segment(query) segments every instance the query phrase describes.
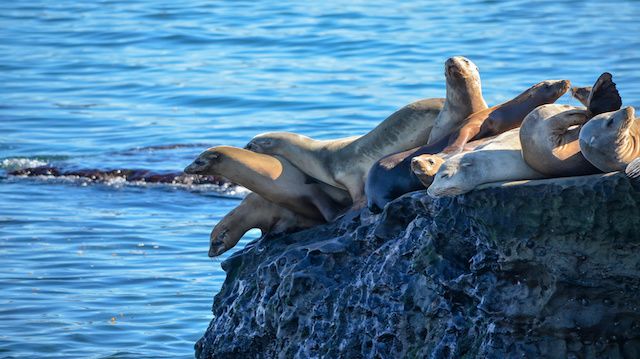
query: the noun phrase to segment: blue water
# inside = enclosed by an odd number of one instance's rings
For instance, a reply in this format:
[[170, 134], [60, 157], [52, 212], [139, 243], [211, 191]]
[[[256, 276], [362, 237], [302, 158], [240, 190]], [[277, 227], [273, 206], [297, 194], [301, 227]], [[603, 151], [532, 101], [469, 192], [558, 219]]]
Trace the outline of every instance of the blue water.
[[[480, 67], [486, 101], [492, 105], [507, 100], [539, 80], [566, 77], [578, 85], [590, 85], [603, 70], [612, 72], [626, 104], [640, 106], [640, 41], [638, 19], [640, 2], [556, 1], [379, 2], [361, 1], [280, 2], [232, 1], [127, 1], [3, 1], [0, 5], [0, 331], [0, 357], [159, 358], [193, 357], [193, 344], [209, 325], [211, 300], [225, 278], [218, 261], [207, 258], [208, 234], [212, 226], [237, 203], [243, 193], [219, 189], [118, 183], [90, 184], [81, 181], [6, 177], [6, 170], [45, 163], [80, 168], [145, 168], [161, 171], [180, 170], [207, 145], [225, 144], [242, 146], [256, 133], [275, 130], [293, 131], [324, 139], [364, 133], [397, 108], [416, 99], [444, 96], [443, 62], [448, 56], [465, 55]], [[192, 145], [173, 149], [146, 148], [170, 144]], [[239, 249], [259, 234], [253, 230], [239, 245]], [[565, 96], [561, 102], [578, 103]]]

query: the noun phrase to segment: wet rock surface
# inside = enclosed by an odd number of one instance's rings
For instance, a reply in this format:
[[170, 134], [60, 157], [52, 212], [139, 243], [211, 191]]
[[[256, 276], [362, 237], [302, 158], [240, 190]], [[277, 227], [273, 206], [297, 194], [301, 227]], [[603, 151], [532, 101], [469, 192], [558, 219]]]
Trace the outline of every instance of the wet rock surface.
[[640, 350], [640, 186], [621, 173], [480, 189], [455, 198], [431, 200], [424, 191], [411, 193], [389, 204], [381, 214], [375, 216], [366, 211], [333, 223], [289, 235], [261, 238], [222, 263], [228, 277], [213, 303], [214, 320], [196, 346], [197, 358], [316, 358], [388, 358], [411, 357], [453, 358], [639, 358]]

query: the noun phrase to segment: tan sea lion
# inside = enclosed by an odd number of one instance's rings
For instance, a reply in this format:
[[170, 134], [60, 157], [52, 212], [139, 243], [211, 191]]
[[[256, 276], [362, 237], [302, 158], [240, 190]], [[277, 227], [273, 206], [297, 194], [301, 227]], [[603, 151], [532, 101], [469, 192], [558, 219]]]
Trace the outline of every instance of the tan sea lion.
[[604, 113], [596, 116], [586, 123], [579, 132], [579, 142], [582, 153], [588, 161], [603, 172], [609, 172], [625, 170], [626, 166], [637, 157], [640, 157], [640, 119], [635, 119], [635, 111], [633, 107], [628, 106], [617, 111]]
[[[547, 80], [534, 85], [513, 99], [490, 109], [482, 110], [467, 117], [458, 129], [438, 141], [419, 148], [394, 154], [383, 158], [374, 164], [369, 172], [365, 189], [370, 210], [375, 211], [381, 209], [390, 201], [406, 193], [422, 189], [430, 180], [423, 175], [422, 182], [411, 170], [411, 162], [414, 157], [426, 154], [438, 154], [444, 151], [447, 156], [460, 152], [468, 142], [497, 135], [501, 133], [519, 126], [526, 115], [536, 107], [542, 104], [554, 102], [569, 89], [571, 83], [567, 80]], [[434, 165], [443, 162], [434, 158]]]
[[351, 204], [348, 194], [343, 190], [314, 181], [285, 159], [281, 157], [256, 153], [244, 149], [227, 146], [220, 146], [208, 149], [198, 156], [196, 160], [185, 169], [185, 173], [194, 174], [219, 175], [245, 187], [270, 201], [311, 219], [323, 219], [329, 221], [333, 219], [347, 206]]
[[[487, 109], [488, 107], [482, 96], [481, 82], [477, 66], [467, 59], [463, 57], [454, 57], [447, 60], [445, 64], [445, 70], [447, 99], [441, 112], [436, 120], [430, 133], [426, 144], [432, 143], [447, 135], [460, 126], [465, 117], [476, 112]], [[476, 71], [469, 71], [469, 67], [473, 67]], [[458, 76], [453, 76], [456, 72], [461, 72]], [[465, 66], [460, 63], [464, 62]]]
[[587, 108], [583, 108], [566, 105], [553, 104], [540, 106], [527, 115], [521, 126], [520, 134], [523, 156], [528, 165], [537, 171], [551, 177], [560, 177], [592, 174], [601, 172], [582, 156], [578, 139], [581, 127], [592, 117], [600, 113], [617, 110], [621, 104], [621, 99], [610, 74], [605, 72], [599, 77], [589, 93], [586, 100]]
[[[437, 117], [444, 118], [440, 111], [443, 107], [442, 99], [430, 99], [409, 105], [393, 114], [367, 134], [349, 143], [330, 141], [319, 141], [297, 134], [280, 132], [258, 135], [247, 144], [246, 148], [256, 152], [279, 155], [287, 159], [309, 176], [336, 187], [346, 189], [355, 203], [359, 203], [364, 197], [364, 182], [368, 171], [372, 164], [380, 158], [392, 153], [425, 144]], [[447, 107], [446, 118], [453, 116], [464, 118], [475, 109], [487, 107], [480, 92], [473, 94], [462, 94], [470, 89], [478, 92], [480, 87], [467, 84], [480, 82], [476, 66], [468, 60], [458, 57], [447, 60], [445, 67], [445, 73], [447, 85], [447, 98], [444, 107]]]
[[[425, 187], [429, 187], [436, 173], [444, 162], [455, 154], [448, 154], [441, 153], [437, 154], [425, 154], [414, 157], [411, 160], [411, 171], [422, 183]], [[485, 138], [467, 143], [464, 147], [463, 152], [467, 152], [471, 151], [495, 138], [496, 136]]]
[[241, 203], [234, 209], [222, 218], [218, 224], [213, 228], [210, 237], [209, 257], [215, 257], [220, 255], [235, 246], [246, 232], [254, 228], [260, 229], [263, 235], [270, 233], [282, 233], [309, 228], [325, 222], [317, 219], [310, 219], [295, 213], [285, 208], [268, 201], [255, 193], [249, 193]]
[[530, 167], [550, 177], [560, 177], [592, 174], [600, 172], [581, 155], [578, 139], [580, 128], [588, 119], [586, 110], [569, 105], [551, 104], [538, 107], [527, 116], [521, 127], [520, 138], [522, 146], [523, 158]]
[[473, 151], [457, 154], [448, 159], [439, 169], [427, 191], [431, 197], [454, 196], [468, 192], [482, 184], [494, 182], [544, 178], [545, 176], [529, 167], [524, 160], [521, 153], [519, 129], [515, 128], [500, 135]]

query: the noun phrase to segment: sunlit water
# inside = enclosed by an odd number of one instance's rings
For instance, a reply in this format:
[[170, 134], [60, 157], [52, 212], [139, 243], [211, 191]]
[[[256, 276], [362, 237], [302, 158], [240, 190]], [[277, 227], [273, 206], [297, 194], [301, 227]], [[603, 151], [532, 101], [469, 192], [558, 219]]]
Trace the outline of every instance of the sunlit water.
[[[243, 193], [222, 193], [213, 188], [191, 188], [118, 183], [88, 184], [72, 180], [8, 178], [5, 170], [48, 163], [76, 168], [144, 168], [162, 171], [180, 170], [207, 145], [225, 144], [242, 146], [256, 133], [283, 129], [325, 139], [364, 133], [400, 106], [420, 98], [444, 96], [443, 61], [451, 55], [466, 55], [480, 67], [486, 101], [493, 104], [507, 100], [541, 79], [568, 78], [578, 85], [590, 85], [603, 70], [612, 72], [626, 104], [640, 105], [640, 43], [637, 2], [568, 1], [456, 2], [442, 1], [417, 3], [353, 1], [290, 2], [186, 1], [3, 1], [0, 5], [0, 204], [0, 357], [160, 358], [193, 357], [193, 344], [208, 326], [212, 298], [225, 277], [218, 261], [207, 258], [208, 233], [213, 225], [236, 204]], [[171, 150], [146, 147], [170, 144], [189, 144]], [[254, 230], [240, 243], [239, 248], [258, 235]], [[577, 104], [566, 96], [560, 101]]]

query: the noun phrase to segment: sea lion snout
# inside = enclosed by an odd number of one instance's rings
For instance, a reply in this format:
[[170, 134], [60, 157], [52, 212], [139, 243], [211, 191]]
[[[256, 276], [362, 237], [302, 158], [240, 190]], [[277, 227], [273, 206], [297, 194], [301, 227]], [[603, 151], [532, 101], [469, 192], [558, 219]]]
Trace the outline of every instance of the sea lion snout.
[[473, 75], [477, 71], [477, 67], [469, 60], [463, 57], [459, 56], [455, 56], [448, 59], [445, 63], [445, 75], [448, 77], [469, 77]]
[[224, 229], [214, 228], [210, 235], [210, 244], [208, 254], [209, 257], [216, 257], [222, 254], [228, 249], [225, 243], [225, 238], [228, 233], [228, 229]]
[[188, 174], [203, 174], [203, 173], [206, 169], [207, 165], [206, 161], [205, 161], [199, 157], [198, 158], [191, 163], [191, 164], [186, 167], [185, 166], [184, 172]]

